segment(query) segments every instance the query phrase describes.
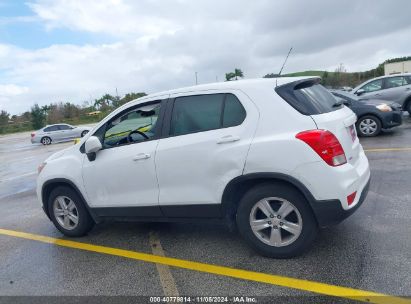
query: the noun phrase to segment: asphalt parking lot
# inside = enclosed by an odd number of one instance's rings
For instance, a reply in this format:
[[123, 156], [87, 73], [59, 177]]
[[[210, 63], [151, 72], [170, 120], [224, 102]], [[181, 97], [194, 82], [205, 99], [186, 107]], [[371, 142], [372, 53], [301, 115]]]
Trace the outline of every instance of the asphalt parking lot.
[[[71, 240], [77, 243], [59, 243], [57, 239], [65, 239], [45, 216], [35, 195], [36, 169], [39, 163], [56, 151], [73, 144], [72, 142], [43, 146], [30, 144], [29, 133], [0, 136], [0, 205], [2, 211], [0, 217], [0, 296], [165, 296], [170, 295], [191, 296], [229, 296], [231, 302], [234, 296], [263, 297], [254, 299], [259, 302], [320, 303], [353, 302], [349, 299], [351, 289], [394, 296], [411, 297], [411, 118], [405, 115], [403, 125], [376, 138], [360, 139], [371, 163], [372, 181], [369, 195], [361, 208], [352, 216], [338, 226], [322, 230], [310, 251], [300, 257], [287, 260], [277, 260], [260, 257], [246, 245], [235, 231], [231, 232], [224, 226], [207, 224], [143, 223], [104, 223], [96, 226], [88, 236]], [[401, 303], [402, 299], [380, 296], [369, 300], [380, 303]], [[329, 292], [340, 297], [315, 296]], [[224, 268], [213, 269], [211, 265], [230, 267], [234, 271]], [[329, 285], [315, 285], [310, 282], [321, 282]], [[165, 257], [157, 261], [152, 255]], [[411, 299], [404, 299], [404, 303], [411, 303]], [[31, 235], [18, 235], [20, 231]], [[82, 247], [77, 242], [89, 244]], [[338, 287], [352, 288], [339, 290]], [[120, 252], [112, 248], [125, 250]]]

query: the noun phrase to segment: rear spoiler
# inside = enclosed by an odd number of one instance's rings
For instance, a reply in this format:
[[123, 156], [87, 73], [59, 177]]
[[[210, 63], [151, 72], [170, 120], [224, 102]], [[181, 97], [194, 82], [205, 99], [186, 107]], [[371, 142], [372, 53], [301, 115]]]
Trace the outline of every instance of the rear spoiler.
[[321, 79], [320, 77], [313, 77], [311, 78], [307, 78], [294, 81], [278, 86], [276, 86], [276, 90], [278, 88], [286, 87], [294, 89], [300, 89], [305, 87], [309, 87], [315, 84], [316, 84], [320, 83]]

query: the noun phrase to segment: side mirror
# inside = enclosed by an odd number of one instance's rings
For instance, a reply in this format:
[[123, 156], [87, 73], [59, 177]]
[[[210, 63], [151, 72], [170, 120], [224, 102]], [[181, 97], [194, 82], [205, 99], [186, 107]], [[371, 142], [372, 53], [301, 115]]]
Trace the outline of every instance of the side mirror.
[[365, 90], [364, 89], [360, 89], [358, 90], [354, 93], [358, 96], [359, 96], [365, 93]]
[[99, 139], [95, 136], [91, 136], [86, 140], [85, 145], [85, 151], [89, 160], [92, 161], [94, 161], [96, 157], [96, 152], [97, 152], [102, 149], [102, 145]]

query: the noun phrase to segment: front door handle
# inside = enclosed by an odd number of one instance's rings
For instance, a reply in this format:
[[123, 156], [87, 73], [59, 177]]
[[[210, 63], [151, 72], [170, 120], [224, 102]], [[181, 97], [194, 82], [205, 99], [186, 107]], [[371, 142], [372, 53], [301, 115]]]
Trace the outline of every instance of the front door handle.
[[150, 158], [150, 154], [146, 153], [139, 153], [141, 154], [137, 154], [133, 159], [133, 161], [143, 160], [146, 159]]
[[217, 141], [217, 145], [218, 144], [228, 143], [238, 141], [240, 140], [240, 137], [237, 136], [227, 135], [228, 136], [224, 136]]

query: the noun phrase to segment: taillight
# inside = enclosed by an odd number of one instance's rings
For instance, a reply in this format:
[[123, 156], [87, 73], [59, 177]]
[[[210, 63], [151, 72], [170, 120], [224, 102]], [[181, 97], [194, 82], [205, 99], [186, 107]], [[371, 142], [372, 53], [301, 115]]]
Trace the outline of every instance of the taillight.
[[311, 147], [328, 165], [333, 166], [339, 166], [347, 163], [346, 157], [343, 149], [340, 143], [333, 133], [329, 131], [325, 130], [310, 130], [308, 131], [300, 132], [295, 137], [303, 141]]
[[31, 133], [31, 137], [34, 137], [35, 135], [35, 133]]

